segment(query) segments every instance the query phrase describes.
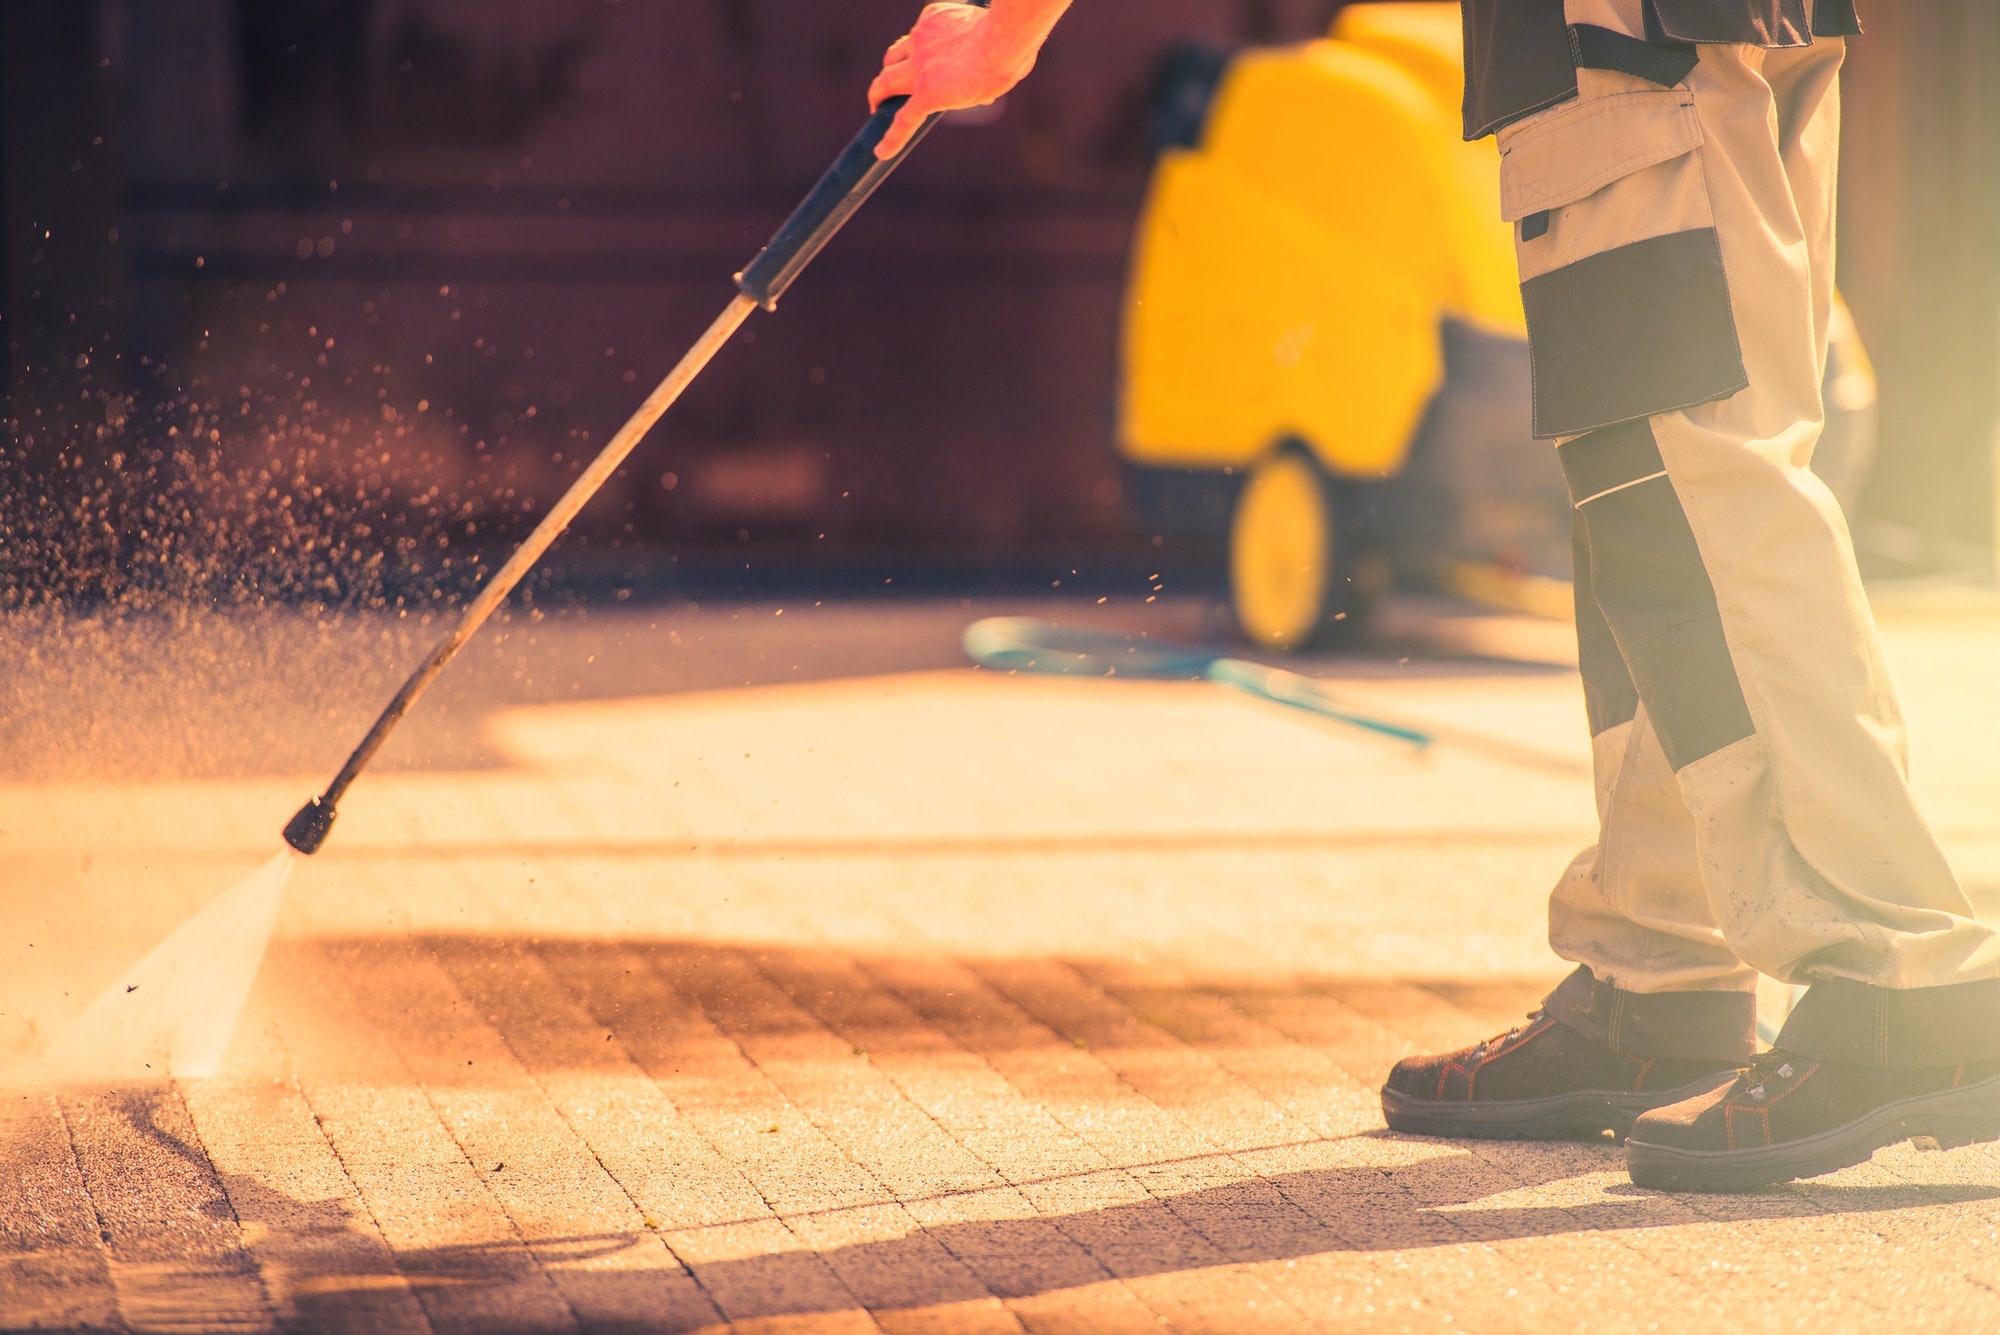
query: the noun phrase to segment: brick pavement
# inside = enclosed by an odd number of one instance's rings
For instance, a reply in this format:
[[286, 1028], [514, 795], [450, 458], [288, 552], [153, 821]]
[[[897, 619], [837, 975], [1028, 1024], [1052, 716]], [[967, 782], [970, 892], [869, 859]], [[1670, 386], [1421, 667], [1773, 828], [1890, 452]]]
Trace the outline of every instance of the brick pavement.
[[[1208, 686], [1003, 678], [944, 666], [965, 608], [895, 605], [796, 617], [776, 647], [743, 625], [757, 608], [546, 629], [536, 675], [606, 652], [655, 652], [642, 678], [541, 702], [517, 688], [482, 712], [468, 694], [400, 762], [358, 788], [327, 851], [297, 870], [276, 941], [220, 1076], [101, 1089], [10, 1091], [0, 1112], [0, 1329], [887, 1331], [1972, 1330], [2000, 1319], [2000, 1151], [1887, 1152], [1848, 1172], [1747, 1198], [1669, 1196], [1632, 1189], [1613, 1145], [1475, 1145], [1386, 1134], [1373, 1091], [1398, 1056], [1512, 1025], [1562, 969], [1540, 942], [1541, 895], [1591, 821], [1573, 673], [1438, 650], [1508, 647], [1507, 626], [1455, 622], [1412, 652], [1321, 663], [1355, 699], [1541, 747], [1558, 763], [1529, 767], [1458, 747], [1421, 760]], [[192, 910], [270, 853], [277, 826], [316, 781], [289, 751], [241, 740], [208, 772], [76, 762], [0, 781], [1, 1051], [20, 1052]], [[1992, 764], [2000, 721], [1983, 696], [2000, 625], [1989, 613], [1890, 617], [1890, 655], [1910, 697], [1918, 779], [1950, 851], [1983, 897], [2000, 869]], [[722, 624], [726, 644], [677, 678], [670, 649]], [[742, 686], [723, 674], [758, 647], [774, 669]], [[787, 672], [823, 642], [845, 675]]]

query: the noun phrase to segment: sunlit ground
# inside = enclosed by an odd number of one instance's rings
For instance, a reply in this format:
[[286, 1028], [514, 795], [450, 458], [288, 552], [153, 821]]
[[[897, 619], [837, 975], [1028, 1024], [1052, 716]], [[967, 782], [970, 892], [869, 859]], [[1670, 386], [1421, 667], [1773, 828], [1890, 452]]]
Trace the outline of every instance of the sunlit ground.
[[[1217, 625], [1202, 606], [950, 603], [634, 607], [511, 625], [473, 650], [348, 800], [328, 848], [293, 874], [274, 943], [218, 1078], [10, 1094], [0, 1147], [0, 1326], [124, 1324], [137, 1328], [1099, 1330], [1708, 1329], [1983, 1329], [2000, 1320], [2000, 1153], [1895, 1150], [1837, 1176], [1749, 1198], [1667, 1197], [1630, 1188], [1615, 1147], [1432, 1143], [1383, 1133], [1373, 1090], [1398, 1056], [1511, 1026], [1565, 967], [1543, 944], [1543, 895], [1593, 825], [1580, 690], [1558, 626], [1416, 603], [1394, 607], [1377, 649], [1309, 664], [1358, 705], [1507, 742], [1539, 764], [1448, 741], [1425, 756], [1210, 685], [1014, 677], [964, 667], [956, 637], [974, 616], [1021, 610], [1198, 639]], [[267, 617], [220, 624], [13, 628], [0, 785], [0, 1052], [18, 1063], [192, 914], [276, 852], [278, 827], [326, 778], [436, 627]], [[1910, 718], [1917, 788], [1975, 897], [2000, 898], [2000, 608], [1972, 596], [1899, 595], [1884, 608], [1889, 654]]]

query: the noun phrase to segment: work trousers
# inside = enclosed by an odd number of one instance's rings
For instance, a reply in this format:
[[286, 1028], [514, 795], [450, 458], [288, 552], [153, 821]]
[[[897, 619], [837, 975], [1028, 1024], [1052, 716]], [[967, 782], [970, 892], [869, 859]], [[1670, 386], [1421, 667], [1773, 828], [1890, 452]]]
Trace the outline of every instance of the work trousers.
[[[1501, 130], [1503, 203], [1515, 222], [1534, 362], [1536, 434], [1555, 440], [1573, 503], [1577, 631], [1595, 759], [1601, 837], [1575, 859], [1552, 893], [1549, 934], [1556, 953], [1583, 966], [1547, 1002], [1550, 1013], [1636, 1056], [1741, 1057], [1753, 1048], [1755, 975], [1809, 985], [1778, 1042], [1822, 1062], [1911, 1069], [2000, 1056], [2000, 940], [1978, 921], [1908, 791], [1904, 734], [1841, 511], [1808, 464], [1822, 424], [1821, 388], [1831, 307], [1841, 39], [1789, 49], [1715, 44], [1680, 53], [1693, 67], [1653, 69], [1645, 52], [1611, 61], [1652, 74], [1581, 68], [1578, 97]], [[1642, 39], [1637, 0], [1570, 0], [1571, 18]]]

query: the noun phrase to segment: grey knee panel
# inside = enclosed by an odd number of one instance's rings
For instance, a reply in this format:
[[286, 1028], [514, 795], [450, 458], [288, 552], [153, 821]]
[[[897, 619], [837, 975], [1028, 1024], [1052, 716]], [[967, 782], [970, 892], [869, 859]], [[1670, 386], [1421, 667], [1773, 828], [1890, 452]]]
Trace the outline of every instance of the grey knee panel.
[[1590, 548], [1586, 526], [1580, 513], [1572, 517], [1573, 590], [1580, 668], [1590, 732], [1594, 738], [1636, 717], [1638, 695], [1615, 639], [1596, 600], [1590, 577]]
[[[1558, 451], [1588, 550], [1584, 574], [1639, 699], [1643, 701], [1671, 766], [1677, 770], [1755, 732], [1724, 632], [1711, 579], [1648, 422], [1638, 421], [1596, 431], [1561, 444]], [[1610, 675], [1599, 667], [1600, 685]]]

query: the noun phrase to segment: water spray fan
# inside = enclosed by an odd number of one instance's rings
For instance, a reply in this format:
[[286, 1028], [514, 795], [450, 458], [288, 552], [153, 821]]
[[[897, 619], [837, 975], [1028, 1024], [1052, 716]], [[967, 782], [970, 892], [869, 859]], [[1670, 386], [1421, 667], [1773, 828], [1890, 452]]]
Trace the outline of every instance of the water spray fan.
[[661, 417], [756, 308], [775, 310], [776, 302], [818, 252], [942, 116], [930, 115], [902, 151], [885, 161], [874, 153], [907, 97], [885, 99], [763, 250], [734, 278], [739, 292], [463, 611], [454, 627], [406, 680], [323, 793], [307, 802], [284, 827], [283, 838], [297, 853], [312, 855], [324, 844], [336, 819], [338, 803], [409, 709], [505, 599]]

